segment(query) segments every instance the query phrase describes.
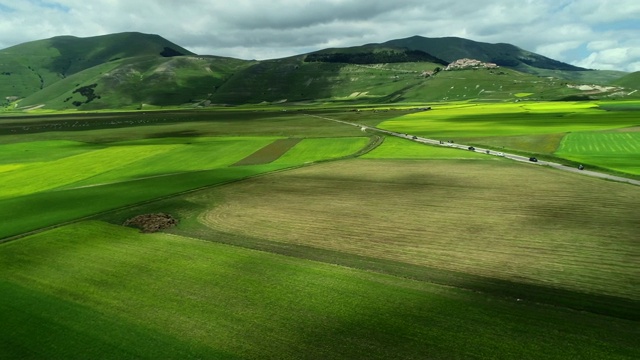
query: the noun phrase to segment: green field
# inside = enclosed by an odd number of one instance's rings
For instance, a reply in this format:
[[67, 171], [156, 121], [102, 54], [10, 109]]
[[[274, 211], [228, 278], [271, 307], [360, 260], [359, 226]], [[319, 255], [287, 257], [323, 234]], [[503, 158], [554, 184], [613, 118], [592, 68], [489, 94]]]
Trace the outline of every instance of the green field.
[[420, 144], [409, 140], [390, 136], [385, 138], [382, 144], [370, 152], [362, 156], [362, 158], [389, 159], [493, 159], [479, 153], [457, 149]]
[[[206, 186], [210, 186], [289, 167], [300, 166], [307, 162], [347, 156], [361, 150], [369, 141], [360, 131], [301, 115], [291, 114], [224, 111], [219, 113], [210, 112], [128, 114], [121, 115], [99, 114], [93, 118], [89, 115], [69, 115], [0, 120], [0, 128], [10, 133], [20, 128], [25, 134], [0, 136], [0, 174], [0, 213], [11, 220], [0, 227], [0, 238], [10, 236], [124, 206]], [[280, 138], [285, 133], [304, 136], [303, 147], [291, 150], [301, 153], [298, 157], [288, 155], [281, 161], [251, 166], [230, 166]], [[326, 144], [322, 151], [309, 151], [310, 146]], [[307, 137], [315, 132], [323, 138]], [[347, 137], [341, 138], [325, 137], [333, 134]]]
[[[627, 174], [638, 174], [637, 159], [639, 142], [634, 135], [621, 135], [620, 139], [610, 139], [625, 145], [627, 150], [609, 148], [615, 145], [606, 145], [607, 137], [598, 133], [603, 131], [611, 132], [637, 128], [638, 124], [638, 111], [621, 103], [616, 104], [588, 102], [567, 103], [563, 102], [527, 102], [495, 104], [482, 104], [469, 102], [436, 106], [431, 111], [409, 114], [385, 121], [379, 124], [380, 128], [398, 132], [418, 135], [441, 140], [448, 140], [526, 154], [546, 155], [552, 157], [580, 162]], [[574, 147], [578, 142], [586, 146], [581, 150]], [[631, 107], [636, 102], [628, 102]]]
[[581, 133], [571, 133], [564, 137], [560, 146], [555, 154], [562, 157], [579, 162], [585, 162], [599, 166], [633, 174], [640, 175], [640, 165], [637, 160], [640, 155], [640, 132], [636, 131], [630, 132], [603, 132]]
[[294, 164], [307, 163], [344, 157], [355, 153], [364, 148], [368, 144], [369, 139], [365, 137], [353, 138], [312, 138], [303, 140], [274, 162], [276, 164]]
[[541, 354], [550, 359], [583, 358], [625, 359], [637, 356], [638, 323], [491, 296], [412, 280], [177, 236], [160, 234], [144, 235], [134, 230], [98, 222], [84, 222], [53, 230], [0, 246], [0, 287], [6, 298], [0, 305], [4, 326], [0, 327], [0, 352], [14, 358], [171, 358], [352, 359], [425, 358], [534, 358]]
[[[632, 104], [548, 103], [523, 102], [502, 104], [444, 103], [416, 113], [416, 105], [363, 107], [291, 108], [260, 105], [216, 110], [78, 114], [0, 118], [0, 218], [0, 291], [6, 300], [0, 302], [0, 359], [51, 358], [387, 359], [391, 358], [568, 359], [639, 359], [640, 283], [637, 208], [640, 198], [636, 187], [464, 150], [419, 144], [405, 139], [385, 136], [309, 115], [349, 121], [417, 135], [575, 161], [632, 174], [640, 167], [636, 111]], [[121, 226], [128, 217], [154, 212], [172, 213], [179, 226], [154, 235]]]

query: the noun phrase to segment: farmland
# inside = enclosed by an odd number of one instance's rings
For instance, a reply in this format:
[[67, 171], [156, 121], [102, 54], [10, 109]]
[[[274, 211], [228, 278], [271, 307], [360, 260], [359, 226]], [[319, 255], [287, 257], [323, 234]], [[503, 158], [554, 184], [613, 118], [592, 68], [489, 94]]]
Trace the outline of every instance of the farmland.
[[[635, 339], [638, 334], [636, 323], [527, 303], [375, 273], [188, 238], [161, 234], [143, 235], [134, 230], [98, 222], [84, 222], [60, 228], [0, 246], [1, 287], [8, 300], [0, 304], [5, 326], [1, 328], [0, 352], [12, 351], [14, 357], [115, 358], [193, 357], [286, 359], [309, 358], [366, 358], [370, 359], [405, 358], [441, 358], [462, 357], [509, 358], [544, 353], [546, 358], [589, 357], [623, 358], [636, 356]], [[549, 336], [549, 323], [562, 325], [552, 326], [553, 336]]]
[[558, 151], [554, 154], [579, 162], [587, 162], [599, 166], [633, 174], [640, 175], [637, 158], [640, 153], [640, 131], [634, 131], [573, 133], [566, 136], [563, 140]]
[[[638, 127], [637, 109], [633, 108], [634, 102], [630, 102], [627, 108], [623, 104], [586, 102], [576, 103], [554, 102], [537, 102], [532, 103], [483, 104], [473, 103], [461, 103], [439, 107], [434, 107], [433, 111], [410, 114], [382, 122], [379, 126], [384, 129], [404, 133], [416, 134], [431, 138], [461, 142], [518, 152], [535, 154], [557, 158], [582, 162], [626, 174], [637, 175], [636, 160], [625, 160], [625, 157], [634, 157], [640, 144], [638, 137], [624, 131]], [[582, 143], [592, 147], [580, 150], [574, 145], [581, 137], [587, 136]], [[604, 136], [601, 132], [611, 133], [615, 131], [627, 134]]]
[[[385, 106], [308, 108], [253, 106], [207, 110], [80, 114], [0, 118], [0, 216], [6, 220], [0, 227], [0, 291], [7, 299], [0, 303], [0, 358], [270, 358], [274, 359], [503, 358], [639, 358], [640, 278], [637, 209], [640, 197], [637, 186], [611, 182], [464, 150], [428, 146], [393, 137], [386, 137], [306, 114], [363, 123], [395, 131], [584, 163], [633, 175], [638, 167], [637, 111], [623, 104], [518, 102], [501, 104], [443, 103], [423, 112]], [[177, 227], [149, 235], [120, 225], [131, 216], [155, 212], [170, 213], [179, 220]]]

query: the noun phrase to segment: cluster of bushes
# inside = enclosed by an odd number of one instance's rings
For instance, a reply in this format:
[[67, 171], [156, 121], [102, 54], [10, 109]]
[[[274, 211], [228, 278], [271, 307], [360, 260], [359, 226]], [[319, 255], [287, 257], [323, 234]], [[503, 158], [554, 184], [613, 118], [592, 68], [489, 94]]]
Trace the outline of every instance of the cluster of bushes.
[[[96, 99], [100, 99], [99, 95], [95, 94], [95, 88], [97, 87], [97, 83], [77, 88], [73, 92], [73, 94], [78, 93], [83, 96], [86, 97], [86, 101], [82, 102], [83, 101], [73, 101], [72, 104], [77, 107], [82, 106], [80, 105], [86, 104]], [[70, 96], [63, 101], [66, 102], [72, 99]]]

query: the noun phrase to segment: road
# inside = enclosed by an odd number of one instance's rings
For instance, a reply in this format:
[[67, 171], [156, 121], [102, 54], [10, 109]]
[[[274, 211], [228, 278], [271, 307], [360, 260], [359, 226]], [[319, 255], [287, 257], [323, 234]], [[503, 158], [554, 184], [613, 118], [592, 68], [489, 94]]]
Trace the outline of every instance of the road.
[[357, 127], [365, 131], [372, 131], [402, 138], [420, 143], [460, 149], [467, 151], [472, 151], [486, 154], [490, 156], [498, 156], [534, 165], [551, 167], [560, 170], [598, 178], [640, 186], [640, 181], [619, 176], [588, 170], [580, 170], [577, 168], [566, 166], [559, 163], [539, 160], [536, 162], [531, 162], [528, 157], [515, 154], [505, 153], [483, 148], [474, 147], [474, 150], [469, 150], [470, 146], [468, 145], [440, 141], [408, 134], [394, 132], [356, 123], [355, 123], [316, 115], [306, 114], [309, 116], [340, 123]]

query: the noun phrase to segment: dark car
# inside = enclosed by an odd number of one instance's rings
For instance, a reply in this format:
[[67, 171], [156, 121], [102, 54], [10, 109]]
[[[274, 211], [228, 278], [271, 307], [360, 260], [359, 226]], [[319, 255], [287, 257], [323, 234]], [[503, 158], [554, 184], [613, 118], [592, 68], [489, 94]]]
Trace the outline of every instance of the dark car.
[[531, 157], [530, 156], [529, 161], [534, 162], [538, 162], [538, 159], [535, 157]]
[[579, 165], [578, 168], [580, 170], [584, 170], [584, 166], [583, 165]]
[[469, 146], [468, 149], [468, 150], [473, 151], [475, 151], [475, 148], [473, 146]]

